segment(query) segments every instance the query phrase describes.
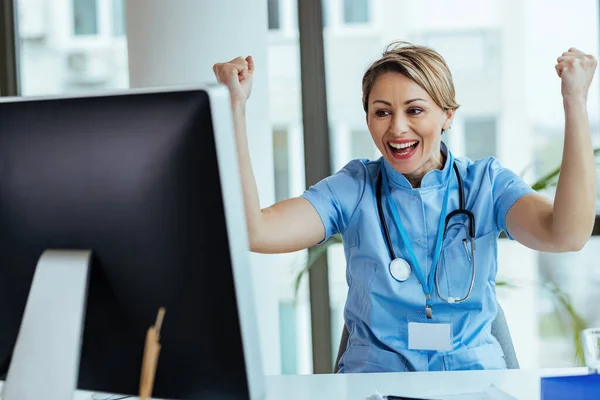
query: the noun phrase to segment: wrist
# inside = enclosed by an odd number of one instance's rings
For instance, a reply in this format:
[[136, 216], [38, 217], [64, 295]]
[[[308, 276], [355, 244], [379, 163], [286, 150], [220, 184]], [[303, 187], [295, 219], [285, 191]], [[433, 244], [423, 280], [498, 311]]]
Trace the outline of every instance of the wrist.
[[563, 106], [566, 108], [579, 107], [584, 106], [582, 107], [586, 107], [587, 103], [587, 95], [583, 94], [571, 94], [567, 95], [563, 95]]
[[238, 99], [232, 98], [231, 101], [231, 105], [232, 113], [235, 115], [244, 115], [246, 110], [246, 101]]

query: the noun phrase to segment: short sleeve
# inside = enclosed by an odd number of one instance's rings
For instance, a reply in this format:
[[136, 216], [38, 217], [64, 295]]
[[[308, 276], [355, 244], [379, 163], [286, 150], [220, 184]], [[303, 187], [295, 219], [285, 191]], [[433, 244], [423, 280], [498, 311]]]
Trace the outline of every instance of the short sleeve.
[[489, 173], [491, 178], [494, 207], [494, 217], [499, 231], [504, 231], [510, 240], [515, 240], [506, 229], [506, 216], [509, 210], [516, 201], [525, 195], [535, 192], [525, 181], [509, 169], [502, 167], [498, 161], [492, 158], [489, 167]]
[[303, 193], [301, 197], [309, 201], [317, 211], [321, 219], [325, 229], [325, 237], [321, 244], [331, 236], [338, 233], [343, 233], [347, 225], [363, 196], [366, 185], [366, 167], [362, 160], [353, 160], [336, 173], [318, 182]]

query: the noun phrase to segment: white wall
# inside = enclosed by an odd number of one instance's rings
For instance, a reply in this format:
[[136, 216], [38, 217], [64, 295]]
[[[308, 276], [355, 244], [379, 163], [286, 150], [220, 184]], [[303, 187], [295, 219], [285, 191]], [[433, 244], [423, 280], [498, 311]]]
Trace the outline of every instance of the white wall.
[[[528, 54], [535, 54], [529, 61], [526, 76], [531, 78], [527, 92], [534, 122], [539, 125], [562, 125], [564, 117], [560, 87], [560, 80], [555, 71], [556, 59], [571, 47], [575, 47], [598, 58], [598, 2], [594, 0], [571, 0], [567, 2], [555, 0], [531, 0], [526, 3], [526, 16], [528, 27], [527, 31], [530, 36]], [[594, 79], [588, 100], [588, 109], [591, 120], [598, 120], [600, 107], [598, 100], [598, 71]]]
[[[215, 82], [212, 70], [213, 63], [226, 61], [239, 56], [253, 55], [256, 63], [256, 71], [252, 94], [248, 107], [248, 119], [249, 145], [262, 206], [270, 205], [274, 200], [272, 138], [268, 115], [267, 64], [267, 2], [263, 0], [231, 0], [225, 1], [201, 0], [177, 0], [176, 4], [162, 0], [127, 0], [127, 30], [129, 57], [130, 85], [134, 87], [175, 84]], [[280, 349], [279, 344], [277, 291], [275, 273], [278, 266], [277, 257], [253, 254], [252, 261], [254, 290], [265, 374], [280, 374]]]

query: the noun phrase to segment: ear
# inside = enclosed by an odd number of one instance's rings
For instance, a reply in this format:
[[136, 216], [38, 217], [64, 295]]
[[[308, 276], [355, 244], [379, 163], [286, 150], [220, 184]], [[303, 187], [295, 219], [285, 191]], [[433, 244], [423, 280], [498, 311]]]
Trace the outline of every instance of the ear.
[[445, 120], [442, 128], [444, 131], [449, 130], [452, 124], [455, 110], [453, 109], [451, 109], [445, 112]]

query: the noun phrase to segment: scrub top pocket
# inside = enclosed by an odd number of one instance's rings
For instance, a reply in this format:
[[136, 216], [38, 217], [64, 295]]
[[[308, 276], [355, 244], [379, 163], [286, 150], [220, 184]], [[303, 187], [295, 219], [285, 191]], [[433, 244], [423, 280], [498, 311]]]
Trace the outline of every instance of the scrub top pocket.
[[[471, 257], [472, 257], [471, 246], [471, 242], [466, 235], [461, 236], [457, 235], [448, 246], [445, 247], [440, 258], [440, 262], [438, 266], [438, 272], [439, 288], [441, 296], [446, 299], [450, 297], [461, 299], [467, 295], [471, 282], [473, 273]], [[494, 248], [493, 244], [495, 239], [494, 232], [491, 232], [475, 239], [475, 278], [471, 294], [465, 302], [461, 303], [463, 306], [480, 308], [483, 296], [484, 288], [493, 271], [490, 270], [493, 264], [491, 257], [494, 257]]]
[[444, 366], [446, 370], [482, 370], [505, 369], [507, 368], [504, 354], [501, 347], [496, 341], [471, 348], [466, 348], [443, 355]]

